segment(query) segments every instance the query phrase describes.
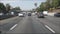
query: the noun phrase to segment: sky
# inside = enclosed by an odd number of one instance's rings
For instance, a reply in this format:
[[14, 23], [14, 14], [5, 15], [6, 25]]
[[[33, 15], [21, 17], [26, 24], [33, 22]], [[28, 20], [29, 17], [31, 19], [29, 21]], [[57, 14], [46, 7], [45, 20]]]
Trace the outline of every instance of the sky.
[[0, 0], [0, 2], [4, 3], [5, 6], [7, 3], [11, 5], [13, 7], [19, 6], [22, 10], [31, 10], [35, 8], [36, 8], [34, 4], [35, 3], [37, 3], [37, 7], [43, 2], [47, 1], [45, 0]]

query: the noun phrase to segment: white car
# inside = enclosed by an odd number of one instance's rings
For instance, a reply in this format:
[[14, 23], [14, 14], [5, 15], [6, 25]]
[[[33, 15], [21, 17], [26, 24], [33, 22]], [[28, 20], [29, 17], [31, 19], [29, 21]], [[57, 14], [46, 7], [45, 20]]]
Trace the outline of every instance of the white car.
[[48, 15], [48, 11], [43, 11], [44, 16], [47, 16]]
[[24, 14], [22, 13], [18, 13], [19, 18], [20, 17], [24, 17]]
[[35, 13], [32, 13], [32, 15], [35, 15]]

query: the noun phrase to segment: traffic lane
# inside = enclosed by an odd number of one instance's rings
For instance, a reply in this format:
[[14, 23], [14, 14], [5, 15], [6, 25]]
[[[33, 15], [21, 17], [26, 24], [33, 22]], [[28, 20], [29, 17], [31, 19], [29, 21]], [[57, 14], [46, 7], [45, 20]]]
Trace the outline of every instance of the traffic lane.
[[53, 24], [58, 25], [56, 26], [60, 26], [60, 17], [49, 16], [47, 17], [46, 18], [46, 19], [53, 22]]
[[20, 23], [18, 23], [17, 27], [14, 29], [7, 32], [6, 34], [12, 33], [13, 34], [17, 34], [17, 33], [21, 34], [24, 33], [22, 34], [26, 33], [31, 34], [36, 33], [34, 34], [40, 33], [44, 33], [42, 34], [49, 33], [53, 33], [47, 29], [43, 24], [38, 21], [33, 17], [30, 16], [25, 18], [21, 21], [19, 22], [22, 22], [20, 26]]
[[9, 23], [4, 24], [0, 26], [0, 30], [3, 32], [5, 32], [9, 30], [10, 28], [21, 20], [22, 20], [22, 17], [17, 17], [19, 18], [14, 19], [11, 21], [9, 21]]
[[16, 27], [12, 30], [7, 31], [6, 34], [11, 34], [9, 33], [14, 34], [19, 34], [24, 33], [24, 30], [26, 22], [28, 18], [29, 17], [24, 17], [26, 18], [22, 18], [24, 19], [20, 21]]
[[[57, 20], [54, 19], [53, 18], [51, 18], [51, 16], [50, 17], [45, 17], [45, 18], [37, 18], [35, 17], [38, 20], [44, 24], [48, 25], [49, 27], [55, 31], [55, 33], [60, 33], [60, 25], [57, 25], [58, 23], [54, 21], [60, 20], [58, 18], [56, 18]], [[60, 21], [58, 21], [59, 23]], [[50, 19], [52, 19], [50, 20]]]
[[34, 16], [31, 18], [35, 21], [33, 21], [33, 26], [36, 34], [37, 33], [48, 34], [54, 33], [52, 32], [45, 27], [45, 24], [44, 24], [35, 18], [35, 16]]
[[9, 21], [12, 21], [18, 18], [18, 15], [17, 17], [13, 17], [8, 19], [0, 20], [0, 25], [2, 25], [6, 23], [9, 23]]
[[[52, 17], [45, 18], [50, 21], [53, 26], [52, 28], [57, 32], [58, 33], [60, 33], [60, 17], [56, 17], [52, 16]], [[55, 28], [53, 28], [53, 27], [54, 27]]]
[[11, 18], [3, 20], [0, 21], [0, 31], [4, 29], [2, 27], [9, 23], [11, 23], [9, 22], [15, 20], [19, 17], [13, 17], [15, 18]]

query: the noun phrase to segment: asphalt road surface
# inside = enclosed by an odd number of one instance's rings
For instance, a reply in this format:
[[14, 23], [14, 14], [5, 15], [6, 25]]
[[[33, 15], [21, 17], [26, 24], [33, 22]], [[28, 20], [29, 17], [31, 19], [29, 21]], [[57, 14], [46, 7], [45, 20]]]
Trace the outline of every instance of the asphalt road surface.
[[24, 17], [20, 17], [13, 19], [10, 20], [9, 23], [3, 24], [5, 25], [0, 26], [1, 30], [4, 31], [2, 34], [56, 34], [54, 33], [59, 34], [60, 32], [60, 18], [51, 16], [47, 16], [44, 18], [37, 18], [37, 16], [26, 16]]

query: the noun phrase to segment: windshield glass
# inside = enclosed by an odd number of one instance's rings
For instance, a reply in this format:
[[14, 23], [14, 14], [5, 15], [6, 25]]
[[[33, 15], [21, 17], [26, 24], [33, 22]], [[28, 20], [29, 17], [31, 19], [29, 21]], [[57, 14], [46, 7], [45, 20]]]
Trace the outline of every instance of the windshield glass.
[[0, 0], [0, 34], [60, 34], [60, 0]]

